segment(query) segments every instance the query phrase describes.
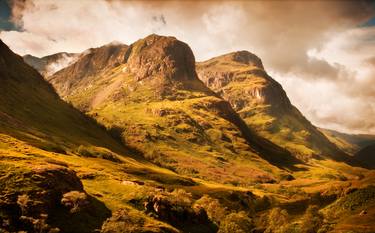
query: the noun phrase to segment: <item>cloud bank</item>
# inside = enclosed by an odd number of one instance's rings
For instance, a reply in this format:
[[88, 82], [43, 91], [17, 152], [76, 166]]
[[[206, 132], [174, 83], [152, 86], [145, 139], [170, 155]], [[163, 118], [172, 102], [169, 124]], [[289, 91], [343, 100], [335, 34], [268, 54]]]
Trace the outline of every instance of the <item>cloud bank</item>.
[[194, 52], [198, 61], [236, 50], [248, 50], [256, 54], [262, 59], [266, 69], [282, 84], [292, 101], [311, 121], [317, 125], [347, 132], [362, 133], [375, 133], [375, 54], [375, 27], [359, 27], [375, 15], [375, 5], [370, 1], [261, 1], [206, 1], [202, 2], [192, 1], [93, 1], [88, 0], [74, 1], [31, 0], [29, 1], [14, 1], [12, 5], [12, 19], [22, 31], [4, 31], [0, 33], [0, 38], [18, 53], [42, 56], [58, 52], [80, 52], [90, 47], [97, 47], [112, 41], [118, 41], [129, 44], [152, 33], [174, 36], [188, 43]]

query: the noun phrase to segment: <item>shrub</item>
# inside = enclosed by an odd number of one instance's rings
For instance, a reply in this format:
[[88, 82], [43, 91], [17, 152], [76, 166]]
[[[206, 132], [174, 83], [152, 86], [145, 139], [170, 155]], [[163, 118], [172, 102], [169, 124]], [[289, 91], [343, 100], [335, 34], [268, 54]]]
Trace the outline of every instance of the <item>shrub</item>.
[[265, 232], [270, 232], [277, 233], [286, 232], [286, 228], [288, 227], [289, 220], [289, 216], [286, 210], [285, 210], [278, 208], [273, 208], [270, 212], [268, 216], [268, 224], [269, 224]]
[[221, 220], [224, 219], [227, 214], [227, 210], [223, 207], [217, 199], [211, 198], [211, 197], [207, 195], [203, 195], [201, 198], [194, 203], [194, 207], [195, 209], [199, 208], [203, 208], [205, 209], [210, 220], [219, 225]]
[[46, 143], [48, 144], [44, 144], [36, 145], [37, 147], [43, 150], [51, 152], [63, 154], [67, 154], [65, 150], [62, 146], [56, 144]]
[[101, 232], [104, 233], [111, 233], [116, 232], [120, 233], [137, 232], [147, 232], [144, 229], [146, 219], [140, 215], [132, 213], [127, 209], [120, 209], [113, 213], [112, 217], [106, 220], [102, 226]]
[[71, 213], [75, 213], [78, 212], [84, 207], [89, 204], [89, 202], [85, 193], [77, 191], [71, 191], [69, 192], [64, 194], [62, 199], [61, 200], [61, 204], [65, 205], [64, 206], [69, 208]]
[[26, 194], [22, 194], [24, 195], [19, 195], [17, 199], [17, 203], [21, 210], [22, 214], [23, 215], [27, 214], [28, 209], [28, 205], [31, 200], [30, 199], [28, 195]]
[[106, 159], [111, 161], [118, 162], [120, 161], [114, 153], [109, 150], [105, 148], [99, 147], [89, 146], [85, 146], [81, 145], [76, 149], [76, 153], [82, 156], [86, 157], [90, 157]]
[[169, 197], [171, 203], [174, 203], [180, 205], [187, 206], [191, 206], [192, 202], [192, 194], [187, 192], [183, 189], [174, 189]]
[[319, 210], [317, 206], [309, 206], [306, 211], [305, 214], [302, 219], [301, 230], [301, 232], [308, 233], [313, 233], [318, 232], [319, 228], [322, 226], [323, 222], [323, 218], [322, 214], [319, 213]]
[[245, 212], [242, 211], [237, 213], [232, 213], [226, 216], [222, 222], [221, 221], [220, 227], [218, 233], [246, 233], [251, 232], [254, 227], [251, 218], [249, 218]]

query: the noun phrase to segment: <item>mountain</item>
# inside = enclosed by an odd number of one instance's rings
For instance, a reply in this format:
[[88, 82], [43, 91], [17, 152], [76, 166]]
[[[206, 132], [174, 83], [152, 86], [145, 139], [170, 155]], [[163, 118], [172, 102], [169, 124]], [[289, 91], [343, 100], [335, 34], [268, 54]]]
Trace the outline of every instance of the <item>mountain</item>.
[[321, 156], [345, 161], [348, 157], [322, 133], [304, 117], [298, 109], [292, 105], [281, 85], [278, 83], [267, 74], [260, 59], [255, 55], [247, 51], [238, 51], [213, 58], [206, 61], [197, 63], [197, 72], [200, 79], [210, 88], [230, 103], [233, 108], [241, 117], [249, 127], [253, 129], [262, 136], [268, 139], [274, 143], [283, 147], [299, 158], [305, 160], [315, 156]]
[[58, 53], [42, 57], [41, 58], [30, 55], [30, 54], [23, 56], [23, 60], [28, 64], [40, 72], [43, 76], [47, 76], [51, 75], [55, 72], [67, 66], [73, 62], [77, 57], [78, 54], [74, 53], [71, 53], [62, 52]]
[[[375, 181], [374, 171], [323, 158], [311, 159], [306, 163], [292, 160], [287, 152], [259, 136], [247, 127], [228, 102], [203, 85], [196, 75], [194, 56], [186, 44], [174, 38], [152, 35], [130, 45], [112, 44], [88, 50], [78, 56], [76, 61], [53, 75], [43, 77], [0, 41], [0, 232], [122, 233], [129, 232], [181, 233], [190, 232], [202, 233], [253, 232], [318, 232], [339, 232], [360, 231], [366, 233], [374, 232], [375, 201], [373, 185]], [[64, 99], [79, 108], [82, 112], [63, 101], [45, 79], [49, 80]], [[129, 150], [124, 144], [133, 148]]]
[[[91, 50], [91, 53], [84, 55], [73, 64], [47, 78], [63, 98], [81, 110], [94, 117], [112, 131], [117, 133], [127, 145], [140, 151], [149, 159], [155, 163], [174, 170], [178, 173], [211, 180], [220, 180], [224, 183], [233, 182], [252, 182], [256, 180], [273, 181], [282, 171], [268, 163], [269, 162], [280, 167], [287, 166], [295, 162], [288, 152], [252, 132], [230, 106], [230, 104], [219, 97], [204, 85], [197, 77], [195, 70], [195, 58], [189, 46], [173, 37], [151, 35], [130, 45], [105, 46]], [[109, 53], [113, 56], [102, 56]], [[264, 168], [274, 172], [266, 172]]]
[[339, 148], [347, 153], [352, 155], [354, 154], [363, 148], [372, 144], [375, 143], [375, 135], [363, 134], [348, 134], [339, 132], [334, 130], [324, 129], [320, 128], [319, 130], [326, 135], [326, 136], [332, 143], [336, 144]]

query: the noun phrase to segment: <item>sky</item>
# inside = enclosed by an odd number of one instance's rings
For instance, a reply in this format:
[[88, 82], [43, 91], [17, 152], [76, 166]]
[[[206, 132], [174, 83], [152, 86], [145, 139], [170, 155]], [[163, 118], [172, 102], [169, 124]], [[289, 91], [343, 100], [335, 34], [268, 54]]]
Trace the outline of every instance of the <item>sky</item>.
[[68, 52], [81, 52], [91, 47], [97, 47], [115, 41], [129, 44], [152, 33], [173, 36], [189, 44], [195, 54], [196, 60], [201, 61], [226, 53], [238, 50], [248, 50], [261, 58], [268, 73], [282, 85], [291, 101], [307, 118], [317, 126], [349, 133], [375, 133], [375, 1], [275, 1], [143, 1], [87, 0], [76, 1], [72, 0], [0, 0], [0, 37], [12, 50], [21, 55], [30, 54], [37, 56], [43, 56], [63, 51]]

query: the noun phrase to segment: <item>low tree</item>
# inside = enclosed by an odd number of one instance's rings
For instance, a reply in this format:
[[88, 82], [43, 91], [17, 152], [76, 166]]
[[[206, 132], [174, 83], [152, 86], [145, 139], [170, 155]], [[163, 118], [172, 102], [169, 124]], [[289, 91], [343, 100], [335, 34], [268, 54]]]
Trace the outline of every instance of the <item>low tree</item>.
[[205, 209], [210, 220], [219, 225], [221, 220], [223, 220], [228, 213], [228, 212], [220, 203], [217, 199], [211, 198], [211, 197], [207, 195], [203, 195], [201, 198], [194, 203], [194, 208], [196, 209], [201, 208]]
[[251, 232], [254, 227], [252, 220], [245, 212], [242, 211], [237, 213], [232, 213], [226, 216], [224, 219], [220, 224], [219, 230], [218, 233], [247, 233]]
[[289, 216], [286, 210], [284, 210], [280, 208], [273, 208], [270, 212], [268, 216], [268, 224], [269, 224], [265, 232], [268, 233], [281, 233], [286, 232], [287, 227], [288, 229], [289, 220]]
[[320, 211], [319, 210], [317, 206], [309, 206], [306, 211], [305, 214], [302, 219], [301, 230], [301, 232], [306, 233], [314, 233], [318, 232], [323, 223], [324, 218], [322, 214], [318, 212]]

